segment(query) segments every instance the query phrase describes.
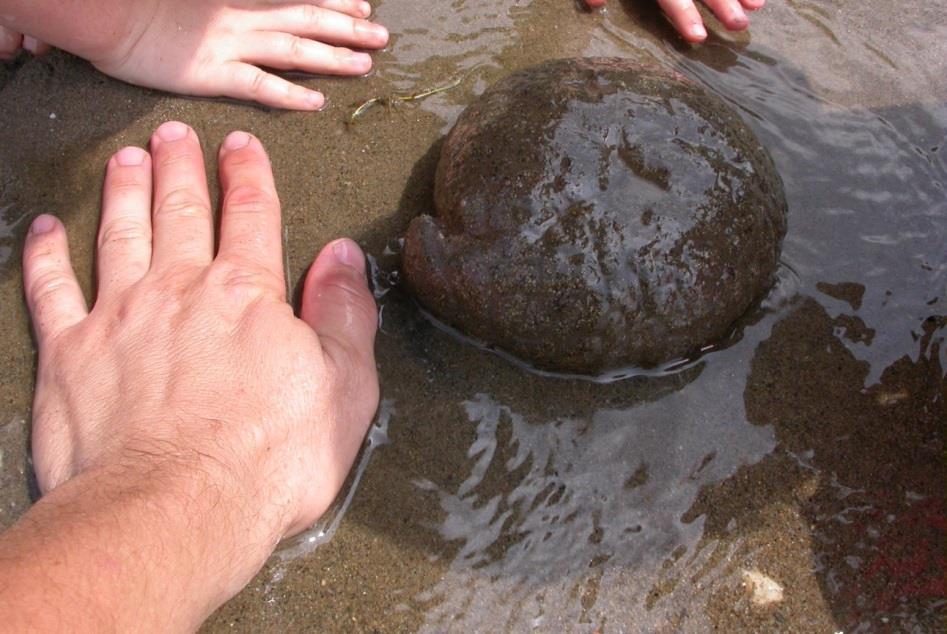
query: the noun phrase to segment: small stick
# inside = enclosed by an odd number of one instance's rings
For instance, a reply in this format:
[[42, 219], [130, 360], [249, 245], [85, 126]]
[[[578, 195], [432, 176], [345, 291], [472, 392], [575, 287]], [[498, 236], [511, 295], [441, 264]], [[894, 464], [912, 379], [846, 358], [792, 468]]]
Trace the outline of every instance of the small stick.
[[418, 101], [431, 96], [448, 91], [460, 85], [477, 67], [476, 66], [449, 83], [444, 85], [423, 90], [416, 93], [408, 94], [393, 93], [385, 96], [374, 97], [362, 103], [351, 113], [347, 119], [347, 125], [354, 125], [358, 119], [366, 114], [369, 110], [378, 105], [383, 105], [387, 108], [391, 108], [399, 103]]

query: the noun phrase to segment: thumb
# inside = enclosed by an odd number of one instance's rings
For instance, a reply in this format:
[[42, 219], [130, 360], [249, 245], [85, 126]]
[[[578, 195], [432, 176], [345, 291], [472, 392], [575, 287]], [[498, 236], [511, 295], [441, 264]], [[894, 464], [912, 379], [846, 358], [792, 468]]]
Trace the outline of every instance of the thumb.
[[307, 274], [302, 296], [301, 318], [316, 332], [326, 353], [339, 369], [352, 369], [349, 364], [359, 365], [365, 364], [374, 369], [373, 345], [378, 322], [377, 306], [367, 284], [365, 257], [358, 245], [350, 239], [340, 239], [329, 244], [320, 252]]

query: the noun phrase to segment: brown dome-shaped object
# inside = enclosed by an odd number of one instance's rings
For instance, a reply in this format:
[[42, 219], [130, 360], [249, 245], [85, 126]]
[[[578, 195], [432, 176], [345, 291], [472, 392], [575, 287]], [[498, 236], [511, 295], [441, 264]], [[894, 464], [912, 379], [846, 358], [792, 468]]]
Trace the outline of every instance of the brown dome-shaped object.
[[435, 181], [435, 213], [413, 219], [406, 235], [403, 265], [406, 284], [423, 306], [445, 323], [542, 369], [593, 375], [630, 366], [650, 367], [691, 354], [726, 334], [734, 322], [771, 286], [785, 232], [786, 205], [781, 181], [763, 147], [733, 109], [689, 80], [673, 72], [617, 59], [554, 60], [513, 74], [490, 88], [462, 114], [444, 142]]

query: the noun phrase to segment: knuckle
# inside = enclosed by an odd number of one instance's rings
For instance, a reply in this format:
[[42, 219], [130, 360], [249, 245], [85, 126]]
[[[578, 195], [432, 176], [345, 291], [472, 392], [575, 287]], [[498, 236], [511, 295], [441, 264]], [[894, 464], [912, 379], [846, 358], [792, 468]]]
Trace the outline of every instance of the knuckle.
[[336, 63], [340, 65], [343, 65], [349, 62], [352, 58], [352, 50], [348, 48], [342, 47], [334, 47], [331, 53]]
[[297, 36], [289, 36], [287, 44], [287, 50], [286, 54], [288, 59], [294, 62], [298, 63], [304, 60], [307, 56], [305, 43], [303, 39]]
[[250, 76], [248, 84], [248, 90], [251, 95], [256, 96], [262, 95], [266, 90], [269, 76], [265, 71], [255, 68]]
[[359, 401], [363, 406], [374, 400], [373, 406], [377, 404], [378, 392], [378, 381], [373, 349], [368, 346], [359, 345], [353, 341], [348, 341], [332, 336], [320, 335], [320, 343], [327, 359], [331, 365], [333, 389], [347, 393], [356, 393], [360, 395]]
[[243, 214], [258, 215], [267, 214], [279, 208], [279, 202], [276, 196], [260, 187], [252, 185], [240, 185], [233, 188], [227, 193], [224, 208], [228, 214]]
[[150, 228], [143, 223], [127, 219], [121, 219], [112, 221], [104, 225], [101, 230], [99, 236], [98, 245], [100, 249], [115, 245], [134, 243], [141, 243], [148, 242], [151, 236]]
[[68, 286], [69, 282], [68, 278], [62, 270], [54, 268], [46, 268], [48, 269], [38, 271], [32, 280], [28, 292], [34, 303], [39, 304], [44, 303], [63, 289]]
[[206, 200], [188, 187], [177, 187], [166, 193], [159, 202], [154, 212], [156, 216], [199, 217], [207, 217], [210, 213], [210, 209]]
[[277, 291], [281, 294], [284, 290], [284, 282], [280, 276], [264, 267], [239, 263], [224, 261], [221, 266], [217, 269], [215, 281], [226, 290], [230, 291], [249, 292], [256, 293], [266, 291]]
[[322, 9], [314, 5], [309, 4], [305, 4], [300, 7], [301, 15], [301, 19], [304, 24], [309, 27], [317, 27], [323, 20], [323, 16]]
[[353, 337], [369, 333], [373, 336], [378, 326], [378, 310], [373, 298], [367, 290], [352, 283], [337, 281], [327, 281], [320, 294], [322, 301], [335, 306], [334, 310], [339, 312], [342, 320], [350, 329]]
[[109, 182], [108, 186], [113, 195], [121, 196], [144, 189], [147, 185], [143, 171], [139, 169], [127, 169], [116, 170], [109, 174]]
[[182, 171], [192, 172], [194, 162], [202, 160], [199, 151], [188, 140], [179, 140], [162, 147], [162, 151], [156, 152], [156, 167], [159, 169], [174, 168], [176, 167]]
[[54, 268], [57, 263], [59, 257], [55, 244], [47, 241], [36, 244], [31, 244], [28, 242], [24, 250], [24, 260], [23, 265], [25, 271], [39, 271]]
[[363, 318], [366, 322], [371, 321], [377, 323], [377, 309], [374, 300], [362, 280], [339, 278], [334, 278], [326, 282], [326, 288], [338, 297], [333, 299], [344, 305], [347, 311], [354, 312], [358, 317]]
[[185, 290], [194, 285], [196, 280], [200, 278], [203, 267], [179, 264], [161, 271], [154, 279], [154, 283], [149, 286], [154, 296], [148, 303], [153, 301], [157, 304], [165, 304], [170, 305], [180, 300]]

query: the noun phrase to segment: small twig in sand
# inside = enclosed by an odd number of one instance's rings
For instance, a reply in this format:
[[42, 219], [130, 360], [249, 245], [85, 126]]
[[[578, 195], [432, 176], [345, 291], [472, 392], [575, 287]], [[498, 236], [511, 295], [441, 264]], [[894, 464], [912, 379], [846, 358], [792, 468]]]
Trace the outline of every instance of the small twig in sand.
[[434, 95], [448, 91], [460, 85], [478, 67], [474, 67], [459, 77], [447, 84], [410, 94], [394, 93], [388, 95], [375, 97], [361, 103], [348, 117], [346, 121], [347, 125], [353, 125], [370, 110], [376, 106], [384, 106], [387, 110], [403, 103], [418, 101]]

